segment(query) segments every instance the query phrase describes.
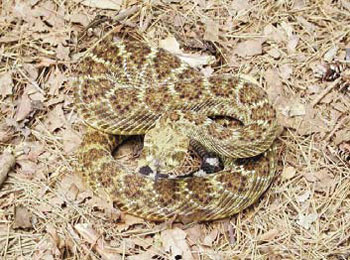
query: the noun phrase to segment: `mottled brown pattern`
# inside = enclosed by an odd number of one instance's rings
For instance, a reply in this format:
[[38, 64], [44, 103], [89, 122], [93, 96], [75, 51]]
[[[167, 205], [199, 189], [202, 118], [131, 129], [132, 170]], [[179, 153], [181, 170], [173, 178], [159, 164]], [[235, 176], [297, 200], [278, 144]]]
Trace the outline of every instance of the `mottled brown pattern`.
[[[79, 171], [97, 193], [101, 187], [109, 195], [109, 199], [122, 210], [147, 219], [159, 221], [175, 218], [182, 221], [197, 221], [210, 220], [227, 217], [241, 211], [257, 200], [270, 184], [275, 172], [275, 149], [273, 144], [277, 134], [276, 114], [261, 87], [239, 75], [227, 77], [213, 76], [206, 79], [199, 72], [183, 62], [177, 57], [164, 50], [155, 49], [144, 44], [132, 41], [119, 41], [113, 34], [101, 41], [81, 62], [76, 70], [77, 79], [75, 97], [76, 105], [81, 116], [89, 126], [78, 153]], [[130, 169], [113, 159], [112, 153], [121, 143], [125, 135], [147, 134], [151, 128], [156, 141], [158, 133], [168, 133], [160, 130], [173, 128], [193, 139], [221, 158], [224, 164], [224, 169], [218, 173], [206, 174], [199, 172], [194, 175], [179, 174], [160, 179], [155, 177], [138, 174], [137, 169]], [[221, 116], [229, 118], [216, 120], [208, 119]], [[170, 159], [177, 160], [175, 156], [169, 156], [164, 160]], [[228, 119], [233, 118], [237, 120], [234, 124]], [[179, 152], [175, 146], [174, 155]], [[162, 148], [152, 148], [152, 142], [149, 150]], [[171, 139], [174, 135], [169, 131]]]

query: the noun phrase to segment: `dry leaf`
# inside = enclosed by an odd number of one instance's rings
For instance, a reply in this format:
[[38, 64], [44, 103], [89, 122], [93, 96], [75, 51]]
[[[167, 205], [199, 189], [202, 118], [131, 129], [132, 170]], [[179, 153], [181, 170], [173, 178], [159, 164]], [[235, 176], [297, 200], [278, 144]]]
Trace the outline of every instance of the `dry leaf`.
[[290, 166], [289, 166], [285, 168], [284, 167], [282, 174], [282, 178], [286, 180], [288, 180], [294, 177], [296, 173], [296, 169], [294, 167]]
[[23, 64], [23, 67], [26, 72], [27, 76], [28, 74], [29, 79], [33, 80], [34, 82], [37, 79], [38, 75], [39, 74], [37, 68], [32, 64], [27, 63]]
[[317, 214], [313, 214], [305, 215], [301, 213], [298, 217], [297, 224], [298, 224], [308, 230], [311, 226], [311, 224], [317, 220], [318, 216]]
[[76, 2], [93, 8], [108, 9], [115, 10], [119, 10], [121, 6], [122, 2], [122, 0], [73, 0]]
[[73, 153], [79, 146], [81, 142], [82, 141], [80, 136], [77, 132], [72, 129], [67, 129], [63, 131], [62, 130], [63, 144], [63, 150], [68, 154]]
[[88, 26], [90, 22], [88, 16], [86, 14], [78, 13], [75, 13], [68, 15], [68, 19], [73, 23], [81, 24], [82, 26], [86, 27]]
[[296, 100], [297, 101], [291, 101], [291, 104], [289, 108], [288, 115], [290, 117], [298, 116], [302, 116], [306, 114], [306, 110], [305, 105]]
[[266, 52], [275, 59], [279, 59], [281, 55], [280, 51], [278, 49], [274, 48], [268, 51]]
[[296, 197], [296, 200], [299, 202], [304, 202], [310, 197], [311, 193], [310, 191], [307, 191], [302, 194]]
[[347, 0], [341, 0], [341, 3], [343, 7], [349, 11], [350, 11], [350, 2]]
[[49, 87], [49, 94], [52, 95], [56, 95], [58, 94], [58, 90], [61, 88], [63, 83], [68, 80], [66, 76], [56, 67], [55, 71], [53, 72], [51, 72], [51, 74], [47, 82], [47, 84]]
[[215, 229], [213, 230], [207, 235], [205, 237], [202, 244], [210, 247], [213, 245], [213, 241], [217, 238], [218, 234], [218, 231], [219, 230]]
[[174, 36], [170, 35], [164, 39], [159, 41], [159, 47], [168, 51], [174, 54], [178, 54], [183, 52], [180, 49], [180, 45]]
[[64, 47], [62, 44], [58, 44], [57, 48], [56, 49], [56, 57], [61, 60], [66, 60], [66, 61], [70, 59], [69, 54], [69, 49], [68, 47]]
[[248, 1], [244, 0], [233, 0], [231, 6], [232, 9], [238, 12], [247, 11], [245, 10], [251, 9], [252, 6], [251, 5]]
[[178, 228], [173, 228], [175, 229], [170, 229], [162, 231], [161, 233], [161, 237], [163, 245], [164, 250], [170, 253], [172, 259], [180, 259], [180, 258], [188, 260], [194, 259], [191, 253], [191, 251], [187, 243], [186, 238], [186, 233], [182, 230]]
[[[266, 81], [267, 88], [266, 90], [270, 100], [274, 103], [281, 104], [281, 102], [275, 102], [279, 99], [282, 98], [286, 95], [285, 94], [282, 81], [281, 80], [278, 72], [277, 69], [268, 69], [265, 73], [264, 77]], [[283, 103], [282, 106], [284, 107]]]
[[337, 47], [339, 46], [335, 46], [331, 48], [324, 54], [324, 60], [328, 62], [329, 62], [333, 61], [336, 55], [339, 48]]
[[218, 24], [214, 21], [209, 19], [207, 19], [205, 23], [205, 29], [204, 36], [204, 40], [215, 42], [217, 42], [219, 39], [219, 28]]
[[284, 64], [279, 67], [280, 75], [282, 79], [287, 80], [289, 79], [293, 72], [293, 71], [292, 67], [288, 64]]
[[29, 115], [33, 108], [32, 105], [31, 101], [27, 94], [28, 93], [23, 93], [23, 94], [19, 103], [17, 110], [16, 117], [15, 117], [17, 122], [22, 120], [26, 118]]
[[283, 41], [285, 41], [285, 36], [281, 31], [271, 24], [270, 24], [266, 26], [265, 25], [264, 32], [265, 33], [263, 33], [266, 38], [277, 43], [279, 43]]
[[237, 45], [233, 52], [235, 54], [236, 54], [241, 57], [251, 57], [253, 56], [262, 54], [262, 43], [265, 42], [265, 39], [255, 39], [253, 40], [249, 40], [241, 42], [238, 44]]
[[6, 97], [8, 95], [12, 95], [13, 93], [13, 85], [12, 74], [9, 70], [8, 72], [2, 73], [0, 75], [0, 94], [2, 97]]
[[13, 227], [16, 228], [21, 228], [25, 229], [28, 228], [32, 228], [32, 221], [31, 223], [32, 216], [31, 212], [26, 208], [22, 206], [17, 206], [15, 209], [15, 218]]
[[199, 241], [201, 241], [203, 237], [206, 230], [207, 229], [203, 226], [199, 224], [197, 224], [185, 230], [185, 231], [187, 234], [187, 239], [188, 239], [191, 246], [197, 244], [199, 244]]
[[258, 240], [263, 241], [270, 241], [274, 239], [276, 237], [281, 234], [281, 231], [280, 230], [273, 228], [275, 229], [272, 229], [266, 232], [259, 236]]
[[122, 252], [122, 250], [114, 249], [110, 247], [109, 243], [106, 242], [91, 225], [87, 224], [76, 224], [74, 227], [77, 231], [87, 242], [91, 244], [102, 257], [102, 259], [111, 260], [115, 260], [122, 259], [119, 253], [120, 252]]
[[61, 128], [65, 123], [66, 121], [64, 113], [62, 108], [62, 104], [57, 104], [47, 115], [47, 117], [44, 123], [47, 127], [48, 129], [51, 133], [57, 129]]
[[[24, 177], [31, 179], [38, 171], [39, 170], [39, 166], [34, 162], [27, 159], [26, 160], [26, 156], [21, 156], [19, 157], [18, 157], [16, 162], [20, 165], [20, 170], [19, 172], [24, 175], [26, 176]], [[24, 157], [23, 159], [21, 158]]]

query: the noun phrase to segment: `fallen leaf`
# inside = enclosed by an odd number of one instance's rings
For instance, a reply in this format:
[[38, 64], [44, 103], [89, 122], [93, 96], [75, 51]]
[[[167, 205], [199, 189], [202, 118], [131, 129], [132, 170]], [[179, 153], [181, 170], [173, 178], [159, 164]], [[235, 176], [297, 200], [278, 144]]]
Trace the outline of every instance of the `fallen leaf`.
[[240, 12], [245, 11], [249, 9], [251, 9], [252, 6], [251, 5], [248, 1], [244, 0], [233, 0], [231, 4], [231, 8], [236, 11]]
[[275, 59], [279, 59], [281, 55], [280, 51], [278, 49], [274, 48], [272, 49], [267, 51], [267, 53]]
[[168, 229], [161, 232], [161, 237], [163, 245], [164, 250], [168, 252], [171, 255], [172, 259], [184, 259], [189, 260], [194, 259], [191, 253], [191, 250], [188, 245], [186, 239], [186, 233], [182, 230], [179, 228], [175, 228], [173, 229]]
[[281, 175], [283, 179], [288, 180], [294, 177], [296, 173], [296, 169], [294, 167], [290, 166], [289, 166], [285, 168], [284, 168], [282, 172], [282, 175]]
[[26, 118], [30, 113], [32, 110], [33, 109], [31, 100], [30, 99], [27, 94], [28, 93], [23, 93], [23, 94], [19, 103], [17, 110], [16, 117], [15, 117], [17, 122], [22, 120]]
[[108, 9], [115, 10], [119, 10], [121, 6], [122, 2], [122, 0], [73, 0], [76, 2], [93, 8]]
[[160, 40], [159, 43], [159, 47], [168, 51], [174, 54], [178, 54], [183, 52], [180, 49], [180, 45], [174, 36], [170, 35], [164, 39]]
[[306, 114], [306, 110], [305, 105], [299, 102], [300, 101], [294, 101], [296, 102], [292, 102], [289, 108], [288, 115], [290, 117], [298, 116], [302, 116]]
[[91, 244], [102, 257], [102, 259], [111, 260], [115, 260], [122, 259], [119, 253], [120, 253], [124, 252], [121, 250], [115, 249], [110, 246], [108, 242], [106, 242], [90, 224], [76, 224], [74, 227], [75, 229], [87, 242]]
[[13, 85], [12, 74], [10, 71], [6, 71], [8, 72], [2, 73], [0, 75], [0, 93], [2, 97], [6, 97], [8, 95], [12, 95], [13, 93]]
[[296, 200], [299, 202], [304, 202], [310, 197], [311, 193], [310, 191], [307, 191], [302, 194], [296, 197]]
[[50, 76], [47, 82], [47, 86], [49, 87], [49, 94], [52, 95], [56, 95], [58, 94], [58, 90], [62, 87], [63, 83], [68, 80], [67, 76], [65, 75], [56, 67], [55, 71], [52, 71]]
[[278, 98], [281, 98], [285, 96], [284, 87], [283, 89], [283, 84], [280, 77], [278, 72], [277, 69], [273, 69], [269, 68], [265, 73], [264, 77], [266, 81], [267, 88], [266, 90], [269, 97], [272, 102], [275, 103]]
[[25, 71], [29, 78], [30, 79], [34, 81], [37, 79], [38, 75], [39, 74], [37, 68], [32, 64], [27, 63], [23, 64], [23, 67]]
[[217, 229], [213, 229], [215, 230], [212, 230], [209, 234], [205, 236], [202, 244], [210, 247], [213, 245], [213, 241], [217, 238], [218, 234], [218, 230]]
[[31, 222], [32, 217], [32, 213], [26, 208], [22, 206], [17, 206], [15, 209], [15, 216], [14, 223], [13, 227], [16, 229], [17, 228], [24, 228], [22, 229], [32, 228], [32, 220]]
[[62, 108], [62, 104], [58, 104], [47, 114], [47, 118], [46, 119], [44, 122], [48, 129], [51, 133], [60, 128], [64, 125], [66, 121], [64, 113]]
[[292, 67], [288, 64], [284, 64], [279, 67], [280, 75], [282, 79], [287, 80], [290, 78], [293, 72], [293, 71]]
[[215, 42], [217, 42], [219, 39], [219, 28], [218, 24], [215, 21], [208, 19], [205, 22], [205, 29], [204, 36], [204, 40]]
[[24, 175], [25, 175], [26, 178], [32, 179], [38, 171], [39, 170], [39, 166], [34, 162], [25, 158], [25, 159], [20, 158], [23, 156], [21, 156], [17, 158], [17, 164], [20, 165], [20, 170], [19, 172]]
[[259, 236], [258, 240], [263, 241], [270, 241], [274, 239], [276, 237], [281, 234], [281, 231], [278, 229], [273, 228], [268, 231], [264, 233]]
[[286, 40], [285, 34], [282, 33], [280, 29], [277, 28], [271, 24], [270, 24], [264, 27], [264, 31], [263, 33], [266, 38], [277, 43], [279, 43]]
[[70, 59], [69, 54], [70, 52], [68, 47], [64, 47], [62, 44], [58, 44], [58, 45], [56, 49], [56, 57], [61, 60], [66, 60], [66, 61]]
[[329, 62], [333, 61], [336, 55], [339, 48], [337, 47], [339, 46], [335, 46], [331, 48], [324, 54], [324, 60], [328, 62]]
[[187, 239], [188, 239], [191, 246], [197, 244], [201, 241], [203, 236], [204, 236], [204, 232], [206, 231], [205, 227], [199, 224], [197, 224], [185, 230], [185, 231], [187, 235]]
[[318, 216], [317, 214], [313, 214], [305, 215], [301, 213], [298, 216], [297, 224], [298, 224], [308, 230], [311, 226], [311, 224], [317, 220]]
[[67, 19], [68, 19], [73, 23], [81, 24], [82, 26], [86, 27], [88, 26], [90, 22], [88, 16], [85, 14], [78, 13], [74, 13], [69, 15], [68, 14]]
[[316, 26], [312, 23], [308, 22], [305, 18], [301, 16], [297, 16], [296, 18], [298, 22], [302, 25], [302, 27], [306, 29], [310, 34], [315, 32], [316, 28]]
[[238, 43], [233, 52], [233, 53], [241, 57], [250, 57], [262, 54], [262, 45], [264, 41], [265, 43], [265, 39], [256, 39], [252, 40], [249, 40]]
[[79, 146], [81, 142], [82, 141], [80, 136], [77, 132], [72, 129], [69, 128], [62, 131], [63, 145], [63, 150], [68, 154], [70, 154], [74, 152]]
[[341, 0], [341, 3], [343, 7], [349, 11], [350, 11], [350, 2], [346, 0]]

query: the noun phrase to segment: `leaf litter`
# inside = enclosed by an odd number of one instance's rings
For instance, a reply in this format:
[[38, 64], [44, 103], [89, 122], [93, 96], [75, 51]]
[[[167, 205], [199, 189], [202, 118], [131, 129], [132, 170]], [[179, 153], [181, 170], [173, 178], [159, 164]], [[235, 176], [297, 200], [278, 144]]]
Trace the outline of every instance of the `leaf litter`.
[[[349, 43], [349, 4], [345, 1], [243, 1], [239, 0], [211, 1], [156, 1], [144, 3], [137, 1], [70, 1], [62, 3], [46, 0], [4, 0], [0, 14], [0, 186], [0, 257], [7, 259], [81, 259], [234, 259], [345, 259], [350, 257], [349, 170], [350, 139], [349, 94], [340, 91], [336, 82], [323, 82], [315, 77], [313, 70], [318, 64], [344, 59]], [[122, 213], [102, 196], [96, 196], [73, 171], [75, 162], [74, 152], [80, 144], [84, 129], [73, 105], [73, 90], [70, 78], [77, 59], [77, 45], [84, 30], [97, 14], [112, 18], [111, 22], [87, 33], [99, 37], [104, 28], [112, 25], [122, 34], [137, 35], [155, 46], [162, 46], [208, 75], [219, 73], [246, 73], [265, 83], [264, 87], [278, 112], [279, 122], [284, 128], [279, 139], [277, 175], [271, 187], [260, 200], [251, 207], [231, 218], [210, 223], [154, 223]], [[119, 156], [124, 160], [133, 159], [137, 150], [131, 143]]]

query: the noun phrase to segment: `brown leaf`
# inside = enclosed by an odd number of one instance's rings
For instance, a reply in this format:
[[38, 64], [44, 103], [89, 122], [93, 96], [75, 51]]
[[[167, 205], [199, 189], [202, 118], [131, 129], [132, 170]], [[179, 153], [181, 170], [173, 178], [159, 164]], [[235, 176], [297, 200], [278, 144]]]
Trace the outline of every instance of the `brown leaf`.
[[293, 71], [292, 67], [288, 64], [284, 64], [279, 67], [280, 75], [282, 79], [287, 80], [289, 79], [293, 72]]
[[274, 239], [276, 237], [281, 233], [281, 231], [275, 228], [273, 228], [259, 236], [258, 240], [263, 241], [270, 241]]
[[294, 177], [296, 173], [296, 169], [294, 167], [290, 166], [287, 167], [283, 169], [281, 177], [286, 180], [288, 180]]
[[17, 162], [20, 166], [21, 167], [20, 172], [26, 176], [26, 178], [30, 178], [30, 179], [38, 172], [39, 168], [39, 166], [34, 162], [27, 159], [22, 159], [21, 157], [17, 158]]
[[278, 71], [275, 69], [268, 69], [265, 73], [264, 77], [266, 81], [267, 88], [266, 90], [269, 97], [273, 103], [275, 103], [277, 99], [285, 96], [285, 93], [283, 88], [283, 84], [280, 78]]
[[86, 27], [88, 26], [90, 22], [88, 16], [85, 14], [78, 13], [74, 13], [69, 15], [68, 15], [67, 19], [68, 19], [73, 23], [81, 24], [82, 26]]
[[67, 79], [66, 75], [65, 75], [57, 68], [52, 72], [47, 82], [47, 84], [49, 87], [50, 88], [49, 93], [50, 95], [54, 95], [58, 94], [58, 90], [62, 87], [62, 85]]
[[31, 100], [30, 99], [27, 94], [28, 93], [24, 93], [22, 96], [17, 109], [16, 117], [15, 117], [17, 122], [20, 121], [24, 119], [29, 115], [32, 110], [33, 109]]
[[233, 52], [234, 53], [239, 56], [242, 57], [250, 57], [262, 54], [262, 43], [265, 42], [265, 39], [252, 39], [254, 40], [249, 40], [241, 42], [238, 44], [237, 45]]
[[268, 51], [266, 52], [275, 59], [279, 59], [281, 55], [280, 51], [278, 49], [274, 48]]
[[17, 206], [15, 209], [15, 218], [13, 227], [16, 228], [21, 228], [25, 229], [28, 228], [32, 228], [32, 223], [31, 221], [32, 217], [32, 213], [26, 208], [22, 206]]
[[68, 60], [70, 59], [69, 54], [69, 49], [68, 47], [64, 47], [62, 44], [58, 44], [57, 48], [56, 49], [56, 57], [61, 60]]
[[109, 243], [105, 241], [91, 225], [87, 224], [76, 224], [74, 227], [77, 232], [89, 243], [91, 244], [102, 257], [102, 259], [105, 259], [110, 260], [108, 259], [115, 260], [122, 259], [119, 253], [123, 251], [122, 250], [114, 249], [110, 247]]
[[218, 234], [218, 230], [216, 229], [212, 230], [208, 235], [206, 235], [203, 241], [203, 245], [205, 245], [211, 247], [213, 245], [213, 241], [217, 238]]
[[0, 93], [2, 97], [6, 97], [8, 95], [12, 95], [13, 93], [13, 85], [12, 74], [9, 70], [8, 72], [2, 73], [0, 75]]
[[317, 214], [311, 214], [305, 215], [301, 213], [300, 213], [298, 217], [297, 224], [298, 224], [308, 230], [311, 226], [311, 224], [317, 220], [318, 216]]
[[250, 3], [248, 1], [244, 0], [233, 0], [231, 6], [232, 9], [239, 12], [245, 11], [251, 8], [252, 7]]
[[207, 229], [203, 226], [199, 224], [197, 224], [185, 230], [186, 234], [187, 232], [187, 237], [189, 241], [191, 246], [195, 244], [197, 244], [201, 241], [204, 236], [204, 233], [206, 230]]
[[62, 130], [63, 143], [63, 147], [64, 151], [68, 154], [72, 153], [77, 149], [81, 142], [82, 141], [80, 136], [77, 132], [72, 129], [67, 129], [63, 131]]
[[217, 42], [219, 39], [218, 34], [219, 36], [219, 28], [218, 24], [214, 21], [209, 19], [207, 19], [205, 23], [205, 29], [204, 36], [204, 40], [215, 42]]
[[285, 34], [282, 33], [282, 31], [271, 24], [268, 24], [264, 29], [264, 36], [268, 39], [274, 41], [274, 42], [279, 43], [286, 40]]
[[120, 5], [121, 7], [122, 1], [120, 0], [74, 0], [75, 2], [94, 8], [107, 9], [116, 10], [120, 10]]
[[187, 243], [186, 238], [186, 233], [182, 230], [179, 228], [173, 228], [175, 229], [170, 229], [162, 231], [161, 233], [161, 237], [163, 245], [164, 250], [170, 253], [172, 259], [178, 259], [180, 256], [183, 259], [189, 260], [194, 259], [191, 253], [191, 251]]
[[64, 113], [62, 108], [62, 104], [59, 104], [55, 106], [53, 110], [52, 110], [47, 114], [47, 118], [44, 122], [48, 129], [51, 133], [57, 129], [61, 128], [65, 123], [66, 121]]

